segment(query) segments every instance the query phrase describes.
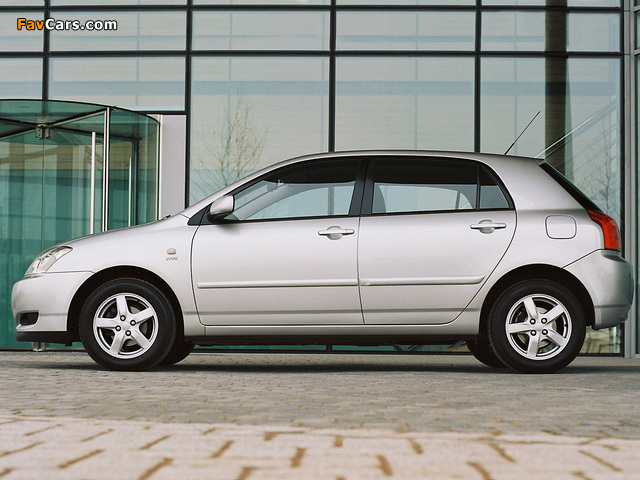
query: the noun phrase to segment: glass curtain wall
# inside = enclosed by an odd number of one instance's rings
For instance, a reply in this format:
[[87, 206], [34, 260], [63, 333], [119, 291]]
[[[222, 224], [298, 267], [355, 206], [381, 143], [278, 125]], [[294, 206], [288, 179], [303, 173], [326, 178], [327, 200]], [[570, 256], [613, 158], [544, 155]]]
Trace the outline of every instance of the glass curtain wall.
[[[613, 0], [591, 0], [379, 1], [338, 0], [326, 7], [311, 4], [283, 7], [283, 12], [261, 11], [255, 2], [235, 2], [199, 1], [193, 13], [191, 91], [191, 123], [190, 204], [251, 171], [294, 155], [330, 150], [385, 148], [451, 150], [503, 153], [535, 115], [539, 115], [512, 150], [512, 154], [543, 157], [574, 182], [624, 228], [623, 195], [622, 2]], [[583, 351], [590, 353], [620, 353], [620, 330], [590, 331]]]

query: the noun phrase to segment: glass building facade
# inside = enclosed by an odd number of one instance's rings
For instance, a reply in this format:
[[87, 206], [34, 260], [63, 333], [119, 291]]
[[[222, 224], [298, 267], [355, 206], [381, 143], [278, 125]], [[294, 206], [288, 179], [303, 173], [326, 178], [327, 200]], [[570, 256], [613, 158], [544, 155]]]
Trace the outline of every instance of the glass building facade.
[[[635, 82], [640, 40], [633, 17], [639, 7], [626, 0], [359, 0], [112, 0], [99, 5], [88, 0], [0, 0], [0, 98], [77, 101], [112, 105], [148, 114], [182, 115], [186, 117], [185, 206], [252, 171], [291, 156], [324, 151], [381, 148], [453, 150], [504, 153], [531, 120], [536, 118], [509, 153], [546, 158], [620, 223], [625, 242], [625, 256], [635, 262], [637, 255], [637, 118]], [[639, 334], [636, 314], [623, 328], [589, 333], [584, 351], [593, 354], [638, 354]], [[117, 23], [117, 30], [17, 30], [18, 19]], [[12, 209], [3, 199], [0, 209]]]

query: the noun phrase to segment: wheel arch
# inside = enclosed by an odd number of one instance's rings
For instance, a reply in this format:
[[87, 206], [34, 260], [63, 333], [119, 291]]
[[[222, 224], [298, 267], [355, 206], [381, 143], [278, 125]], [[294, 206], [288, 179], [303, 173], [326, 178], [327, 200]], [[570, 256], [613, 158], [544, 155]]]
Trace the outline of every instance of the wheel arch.
[[501, 293], [513, 284], [526, 280], [547, 280], [562, 284], [566, 287], [574, 294], [581, 305], [586, 317], [586, 324], [593, 327], [595, 319], [595, 312], [594, 305], [588, 292], [584, 285], [572, 274], [561, 268], [555, 266], [543, 264], [534, 264], [520, 267], [507, 273], [494, 284], [485, 298], [482, 306], [480, 318], [480, 332], [486, 332], [488, 319], [491, 308]]
[[181, 306], [179, 301], [172, 288], [158, 275], [148, 270], [139, 267], [131, 266], [120, 266], [108, 268], [96, 273], [86, 280], [75, 293], [70, 304], [67, 320], [67, 331], [72, 341], [79, 341], [79, 322], [81, 309], [89, 295], [99, 286], [111, 280], [127, 277], [146, 281], [160, 290], [168, 299], [173, 309], [176, 316], [177, 330], [177, 338], [182, 338], [184, 334], [184, 325]]

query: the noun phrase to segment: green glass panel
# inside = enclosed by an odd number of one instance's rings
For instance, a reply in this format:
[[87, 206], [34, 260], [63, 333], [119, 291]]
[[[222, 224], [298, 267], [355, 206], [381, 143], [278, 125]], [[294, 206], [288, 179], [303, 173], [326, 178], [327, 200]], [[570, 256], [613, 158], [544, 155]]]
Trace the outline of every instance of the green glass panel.
[[26, 270], [38, 253], [43, 250], [41, 210], [43, 202], [42, 182], [43, 168], [43, 145], [25, 141], [26, 137], [34, 136], [32, 131], [20, 136], [15, 136], [8, 140], [0, 141], [0, 319], [0, 347], [30, 347], [30, 344], [20, 343], [15, 340], [15, 331], [10, 302], [12, 285], [23, 277]]
[[[28, 266], [41, 251], [53, 245], [91, 232], [91, 206], [93, 201], [93, 232], [99, 232], [102, 226], [103, 138], [105, 107], [97, 105], [49, 101], [0, 101], [0, 320], [0, 348], [30, 348], [31, 344], [15, 342], [15, 329], [10, 306], [11, 285], [22, 278]], [[146, 116], [123, 110], [115, 110], [112, 115], [113, 133], [111, 143], [110, 191], [114, 204], [111, 225], [122, 226], [156, 219], [157, 173], [157, 121]], [[42, 129], [40, 139], [36, 134], [37, 124], [47, 124], [48, 128]]]

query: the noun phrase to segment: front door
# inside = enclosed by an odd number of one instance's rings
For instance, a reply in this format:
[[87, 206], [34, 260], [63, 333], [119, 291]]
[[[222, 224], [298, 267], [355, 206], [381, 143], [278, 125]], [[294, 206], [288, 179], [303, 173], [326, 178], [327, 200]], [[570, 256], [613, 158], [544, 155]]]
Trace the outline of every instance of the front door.
[[357, 276], [357, 251], [359, 220], [352, 203], [359, 163], [356, 159], [344, 162], [322, 162], [282, 168], [236, 192], [234, 212], [221, 220], [201, 225], [194, 238], [192, 253], [193, 286], [201, 322], [206, 325], [298, 325], [321, 324], [363, 324]]

